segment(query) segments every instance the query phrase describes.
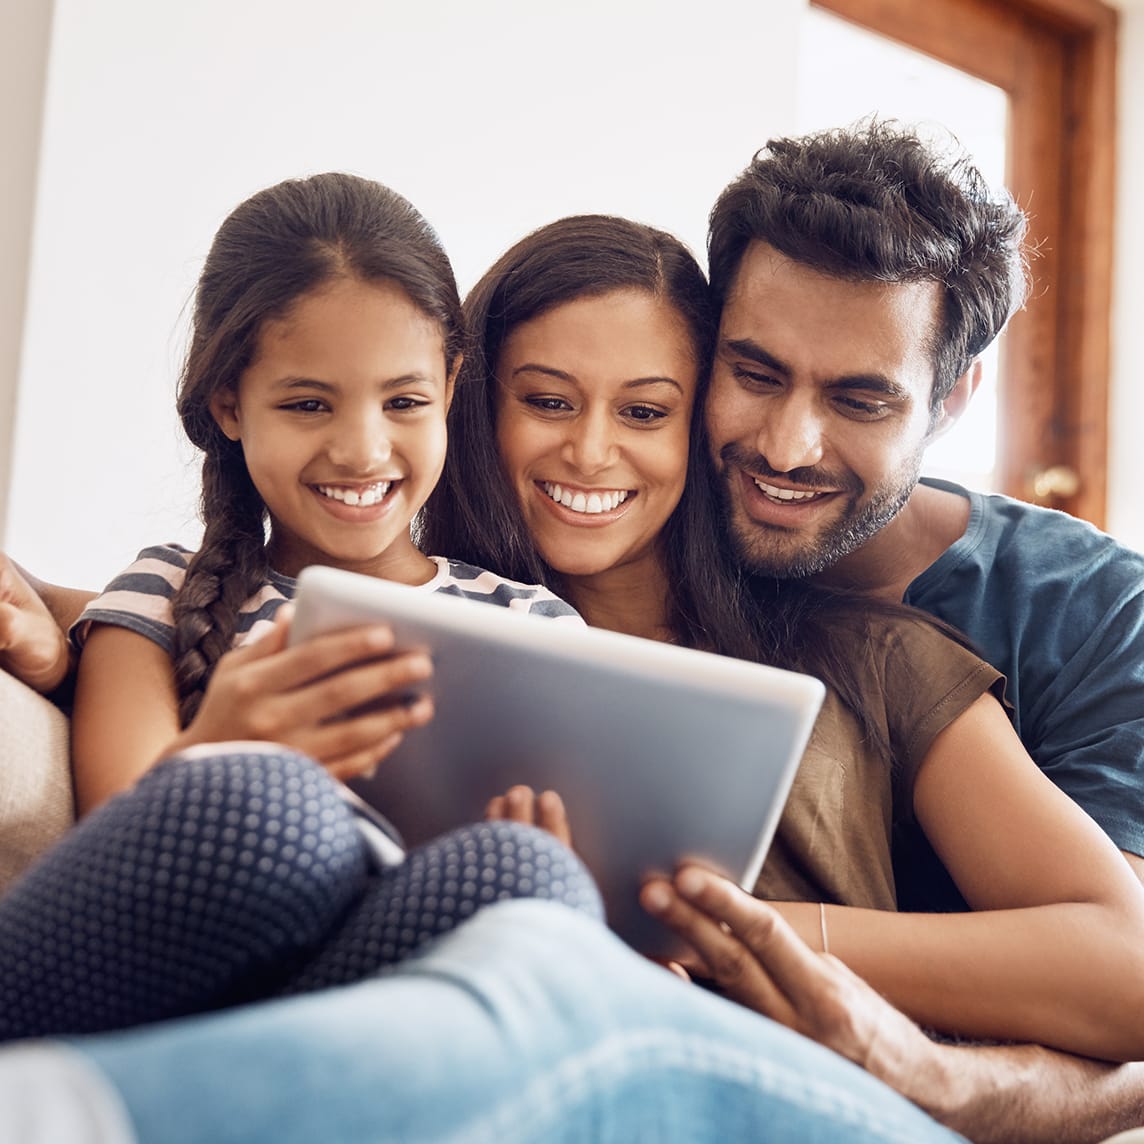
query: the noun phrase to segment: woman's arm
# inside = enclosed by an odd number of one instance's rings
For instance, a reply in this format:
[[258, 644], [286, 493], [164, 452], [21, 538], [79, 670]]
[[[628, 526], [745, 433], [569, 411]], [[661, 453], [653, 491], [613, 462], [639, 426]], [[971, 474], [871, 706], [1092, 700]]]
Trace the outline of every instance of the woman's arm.
[[[830, 906], [825, 913], [830, 951], [919, 1023], [972, 1037], [1033, 1041], [1101, 1059], [1144, 1059], [1144, 890], [1122, 856], [1096, 824], [1044, 776], [1026, 754], [997, 701], [984, 695], [936, 737], [917, 774], [914, 797], [916, 817], [974, 912], [966, 914], [897, 914]], [[800, 903], [776, 906], [814, 949], [822, 946], [819, 905]]]
[[289, 609], [283, 609], [266, 637], [226, 653], [217, 664], [198, 712], [188, 727], [180, 731], [173, 668], [166, 650], [140, 634], [112, 625], [94, 624], [81, 657], [72, 727], [72, 747], [77, 807], [82, 815], [129, 786], [163, 758], [195, 744], [241, 740], [273, 741], [289, 745], [320, 761], [335, 777], [344, 778], [372, 769], [393, 750], [406, 730], [427, 723], [433, 710], [430, 698], [378, 707], [374, 701], [391, 694], [402, 695], [424, 683], [431, 673], [430, 660], [422, 653], [393, 653], [393, 631], [383, 624], [327, 634], [288, 648]]

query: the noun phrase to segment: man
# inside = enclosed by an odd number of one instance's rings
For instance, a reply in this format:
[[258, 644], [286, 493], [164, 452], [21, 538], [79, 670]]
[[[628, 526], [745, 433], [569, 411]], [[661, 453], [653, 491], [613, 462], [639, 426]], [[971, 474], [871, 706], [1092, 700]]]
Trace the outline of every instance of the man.
[[[772, 142], [718, 200], [710, 217], [709, 274], [723, 312], [706, 409], [713, 454], [723, 485], [729, 535], [744, 566], [765, 577], [813, 579], [916, 605], [961, 629], [1005, 675], [1017, 731], [1041, 768], [1101, 824], [1144, 880], [1144, 558], [1063, 514], [918, 478], [925, 447], [960, 416], [981, 378], [978, 358], [1024, 299], [1023, 217], [1007, 196], [992, 196], [966, 161], [949, 161], [909, 133], [875, 122], [858, 129]], [[788, 996], [775, 998], [771, 918], [709, 878], [693, 873], [675, 895], [661, 886], [659, 908], [712, 961], [712, 972], [731, 995], [813, 1034], [866, 1066], [942, 1120], [977, 1140], [1094, 1139], [1144, 1120], [1144, 1065], [1109, 1067], [1030, 1047], [936, 1050], [922, 1068], [899, 1052], [906, 1041], [899, 1015], [826, 960], [811, 972], [783, 976]], [[898, 838], [895, 865], [903, 908], [959, 908], [951, 881], [918, 837]], [[853, 1032], [823, 1030], [833, 1019], [895, 1031], [871, 1042], [880, 1051], [863, 1060], [845, 1041]]]

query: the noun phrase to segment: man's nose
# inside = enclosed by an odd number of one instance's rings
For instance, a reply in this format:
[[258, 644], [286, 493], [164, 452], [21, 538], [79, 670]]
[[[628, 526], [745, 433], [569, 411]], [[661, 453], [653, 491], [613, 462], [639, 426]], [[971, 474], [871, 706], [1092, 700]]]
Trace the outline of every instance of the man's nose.
[[773, 471], [784, 473], [820, 464], [824, 454], [824, 427], [822, 414], [811, 394], [788, 394], [775, 401], [766, 403], [763, 423], [759, 427], [756, 443], [757, 450]]

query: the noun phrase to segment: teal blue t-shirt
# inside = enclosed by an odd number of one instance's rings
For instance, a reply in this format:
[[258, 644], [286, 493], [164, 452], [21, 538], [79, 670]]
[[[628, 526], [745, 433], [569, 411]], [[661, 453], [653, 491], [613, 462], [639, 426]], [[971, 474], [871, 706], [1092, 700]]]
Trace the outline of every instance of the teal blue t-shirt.
[[[1062, 513], [996, 495], [983, 495], [928, 477], [923, 482], [969, 498], [971, 515], [964, 535], [910, 585], [904, 600], [965, 632], [985, 659], [1004, 673], [1015, 726], [1028, 751], [1044, 772], [1103, 827], [1119, 848], [1144, 856], [1144, 556], [1124, 547], [1089, 524]], [[900, 908], [954, 909], [960, 898], [948, 877], [920, 838], [902, 839], [895, 860]]]

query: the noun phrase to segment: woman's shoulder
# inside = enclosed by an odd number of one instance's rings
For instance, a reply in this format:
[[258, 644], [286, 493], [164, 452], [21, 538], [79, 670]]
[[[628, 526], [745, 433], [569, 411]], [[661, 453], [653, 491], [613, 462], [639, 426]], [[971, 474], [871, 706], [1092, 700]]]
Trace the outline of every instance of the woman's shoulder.
[[512, 609], [551, 617], [581, 619], [574, 608], [541, 584], [527, 584], [504, 577], [492, 571], [459, 561], [434, 556], [429, 558], [438, 566], [437, 574], [427, 587], [434, 591], [463, 597]]

